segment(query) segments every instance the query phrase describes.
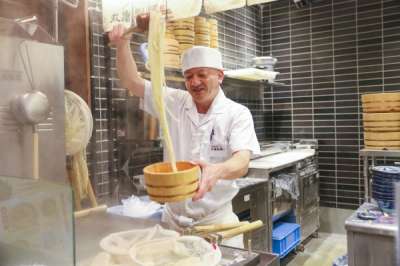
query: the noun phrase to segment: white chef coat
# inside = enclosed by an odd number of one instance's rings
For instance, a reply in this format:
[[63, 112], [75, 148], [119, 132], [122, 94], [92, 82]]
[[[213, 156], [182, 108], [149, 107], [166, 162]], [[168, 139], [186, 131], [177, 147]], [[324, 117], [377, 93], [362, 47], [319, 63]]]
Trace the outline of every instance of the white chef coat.
[[[177, 160], [200, 160], [210, 163], [222, 162], [230, 158], [235, 151], [248, 150], [254, 155], [259, 154], [260, 149], [255, 132], [252, 116], [248, 108], [227, 98], [221, 88], [209, 109], [201, 119], [191, 96], [188, 91], [166, 87], [164, 96], [171, 138]], [[226, 220], [227, 215], [232, 213], [231, 200], [239, 190], [234, 180], [218, 180], [210, 192], [206, 193], [203, 198], [195, 202], [190, 199], [180, 202], [166, 204], [163, 219], [180, 228], [197, 224], [208, 224], [220, 220]], [[151, 83], [146, 80], [143, 106], [143, 110], [154, 116], [158, 116], [154, 108], [152, 97]], [[167, 149], [164, 149], [164, 159], [168, 161]]]

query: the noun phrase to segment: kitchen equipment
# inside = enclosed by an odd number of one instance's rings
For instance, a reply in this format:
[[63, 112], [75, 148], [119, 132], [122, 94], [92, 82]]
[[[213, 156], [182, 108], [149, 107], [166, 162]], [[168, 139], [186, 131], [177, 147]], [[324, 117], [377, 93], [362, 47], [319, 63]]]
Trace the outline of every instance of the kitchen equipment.
[[[90, 109], [82, 98], [71, 91], [66, 90], [64, 91], [65, 99], [65, 146], [67, 155], [71, 156], [71, 167], [69, 167], [68, 171], [74, 192], [75, 210], [81, 210], [81, 200], [87, 196], [88, 196], [93, 207], [97, 207], [97, 201], [90, 181], [86, 159], [86, 148], [91, 138], [93, 127], [93, 120]], [[104, 207], [99, 209], [104, 210]]]
[[[398, 229], [396, 222], [396, 218], [389, 214], [382, 213], [377, 205], [372, 203], [363, 203], [345, 222], [345, 226], [347, 238], [348, 266], [373, 266], [378, 265], [383, 266], [396, 265], [396, 250], [395, 248], [396, 236]], [[358, 217], [358, 213], [362, 213], [365, 212], [376, 214], [376, 219], [372, 220], [367, 220]]]
[[199, 166], [193, 164], [185, 161], [176, 162], [177, 172], [173, 172], [172, 167], [170, 162], [164, 162], [152, 164], [143, 169], [146, 188], [147, 192], [152, 200], [159, 202], [171, 202], [180, 201], [184, 199], [192, 197], [195, 193], [197, 189], [200, 170]]
[[400, 167], [394, 166], [376, 166], [372, 168], [372, 180], [373, 178], [372, 187], [372, 196], [377, 202], [380, 208], [385, 212], [391, 213], [394, 212], [395, 206], [395, 198], [394, 187], [396, 182], [400, 182]]
[[252, 60], [252, 66], [261, 69], [266, 69], [264, 70], [274, 71], [274, 65], [277, 63], [277, 59], [271, 56], [264, 56], [260, 57], [254, 57]]
[[244, 222], [231, 223], [225, 224], [216, 224], [208, 225], [196, 226], [190, 227], [184, 230], [183, 234], [186, 235], [203, 235], [214, 232], [236, 228], [249, 223], [248, 221], [244, 221]]
[[261, 250], [268, 251], [272, 250], [272, 245], [271, 240], [268, 236], [270, 231], [269, 228], [272, 227], [271, 212], [271, 198], [270, 182], [264, 178], [244, 177], [236, 180], [239, 190], [238, 194], [232, 199], [233, 210], [238, 217], [240, 221], [245, 221], [250, 222], [260, 220], [264, 223], [264, 226], [260, 228], [254, 233], [244, 235], [244, 242], [246, 248], [250, 237], [253, 250]]
[[227, 77], [251, 81], [257, 81], [266, 80], [270, 83], [272, 83], [275, 81], [276, 77], [279, 73], [279, 72], [270, 71], [261, 69], [253, 68], [243, 68], [245, 69], [229, 70], [224, 71], [224, 73]]
[[246, 0], [223, 0], [225, 1], [217, 0], [205, 0], [204, 3], [204, 8], [206, 13], [208, 14], [225, 11], [228, 10], [235, 9], [246, 6]]
[[[14, 37], [13, 32], [19, 29], [18, 24], [4, 19], [0, 19], [0, 28], [6, 30], [0, 32], [0, 63], [3, 67], [0, 71], [0, 85], [1, 89], [0, 106], [0, 146], [8, 147], [0, 150], [0, 167], [2, 175], [25, 178], [30, 177], [49, 179], [65, 180], [64, 122], [64, 106], [63, 102], [64, 78], [63, 47]], [[35, 32], [42, 31], [38, 27]], [[10, 35], [1, 35], [5, 33]]]
[[85, 149], [89, 142], [92, 135], [93, 127], [93, 119], [91, 111], [89, 107], [86, 103], [80, 96], [69, 90], [64, 90], [65, 104], [65, 137], [66, 135], [65, 145], [66, 155], [73, 155], [82, 150]]
[[212, 243], [218, 243], [218, 244], [222, 242], [222, 240], [231, 238], [240, 234], [241, 234], [255, 230], [262, 227], [264, 225], [262, 221], [258, 220], [250, 223], [246, 223], [240, 226], [230, 229], [214, 233], [210, 233], [203, 236], [206, 240]]
[[399, 149], [400, 145], [400, 93], [394, 92], [396, 93], [382, 93], [366, 94], [362, 95], [363, 118], [364, 134], [364, 141], [366, 148], [373, 149]]
[[159, 266], [168, 265], [188, 265], [217, 266], [222, 257], [220, 249], [216, 246], [209, 243], [202, 238], [195, 236], [182, 236], [174, 238], [168, 238], [143, 242], [133, 246], [129, 251], [130, 257], [135, 264], [136, 265], [144, 266], [149, 265]]

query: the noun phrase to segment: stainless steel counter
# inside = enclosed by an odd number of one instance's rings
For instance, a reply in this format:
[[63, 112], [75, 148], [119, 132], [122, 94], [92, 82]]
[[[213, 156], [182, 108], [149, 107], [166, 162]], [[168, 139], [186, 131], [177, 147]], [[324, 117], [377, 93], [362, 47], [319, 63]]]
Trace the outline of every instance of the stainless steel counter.
[[[147, 228], [160, 224], [160, 220], [154, 219], [142, 219], [127, 217], [106, 213], [94, 213], [93, 215], [75, 219], [75, 231], [76, 265], [82, 266], [86, 266], [90, 265], [92, 259], [97, 253], [101, 251], [99, 244], [100, 240], [110, 234], [121, 231]], [[259, 254], [257, 261], [253, 260], [248, 265], [244, 259], [242, 263], [228, 264], [223, 265], [240, 266], [250, 265], [267, 266], [279, 266], [279, 260], [276, 255], [263, 252], [264, 253]], [[247, 254], [243, 250], [220, 246], [223, 255], [223, 259], [227, 260], [236, 252], [242, 252], [242, 254]]]
[[375, 204], [365, 203], [347, 219], [345, 223], [345, 227], [347, 232], [348, 256], [348, 266], [373, 266], [377, 265], [384, 266], [388, 266], [395, 265], [395, 258], [396, 254], [395, 249], [395, 238], [397, 231], [396, 219], [393, 217], [381, 214], [375, 221], [367, 220], [362, 220], [357, 217], [357, 212], [363, 211], [367, 211], [374, 213], [381, 213]]
[[141, 229], [153, 226], [160, 223], [160, 221], [148, 219], [140, 219], [127, 217], [105, 213], [95, 213], [88, 216], [75, 219], [75, 239], [76, 261], [76, 265], [87, 265], [87, 262], [100, 251], [99, 243], [101, 239], [112, 233], [128, 230]]
[[249, 169], [261, 169], [265, 171], [271, 172], [283, 169], [299, 161], [304, 159], [315, 155], [315, 149], [295, 149], [292, 150], [272, 155], [251, 160], [249, 165]]

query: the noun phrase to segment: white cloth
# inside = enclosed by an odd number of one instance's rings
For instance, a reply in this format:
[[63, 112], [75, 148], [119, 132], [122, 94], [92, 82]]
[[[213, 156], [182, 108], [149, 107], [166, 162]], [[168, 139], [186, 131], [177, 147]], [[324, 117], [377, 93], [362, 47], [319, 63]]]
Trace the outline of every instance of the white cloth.
[[204, 67], [214, 68], [216, 69], [223, 70], [222, 61], [222, 56], [218, 49], [202, 46], [195, 46], [189, 49], [188, 49], [183, 53], [182, 58], [182, 73], [191, 68]]
[[[235, 151], [248, 150], [254, 155], [259, 155], [260, 149], [254, 129], [253, 120], [250, 111], [246, 107], [226, 98], [221, 88], [210, 108], [200, 123], [196, 105], [187, 91], [165, 87], [165, 101], [170, 132], [177, 161], [178, 160], [200, 160], [210, 163], [222, 162], [230, 158]], [[173, 226], [183, 227], [220, 221], [232, 214], [231, 200], [239, 190], [234, 180], [218, 180], [212, 191], [206, 193], [203, 198], [195, 202], [189, 199], [179, 202], [166, 204], [162, 220]], [[151, 83], [145, 80], [145, 93], [143, 105], [143, 109], [152, 115], [157, 116], [152, 99]], [[164, 159], [168, 160], [167, 154], [164, 149]]]

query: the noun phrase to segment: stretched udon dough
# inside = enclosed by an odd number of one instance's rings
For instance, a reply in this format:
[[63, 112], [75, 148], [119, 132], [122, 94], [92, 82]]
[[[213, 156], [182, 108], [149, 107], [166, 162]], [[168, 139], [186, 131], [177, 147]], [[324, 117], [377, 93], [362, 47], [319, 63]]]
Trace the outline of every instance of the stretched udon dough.
[[161, 127], [170, 162], [171, 162], [173, 171], [177, 173], [176, 163], [176, 159], [169, 130], [166, 114], [164, 99], [164, 87], [166, 87], [164, 69], [164, 39], [166, 26], [165, 19], [163, 19], [159, 10], [150, 11], [150, 18], [148, 42], [150, 75], [152, 86], [153, 103], [158, 114]]
[[168, 238], [174, 237], [178, 237], [180, 235], [175, 231], [163, 229], [160, 225], [156, 225], [151, 228], [134, 230], [119, 232], [111, 234], [107, 236], [100, 241], [100, 247], [105, 251], [113, 255], [128, 255], [129, 250], [132, 246], [141, 242], [150, 240]]

